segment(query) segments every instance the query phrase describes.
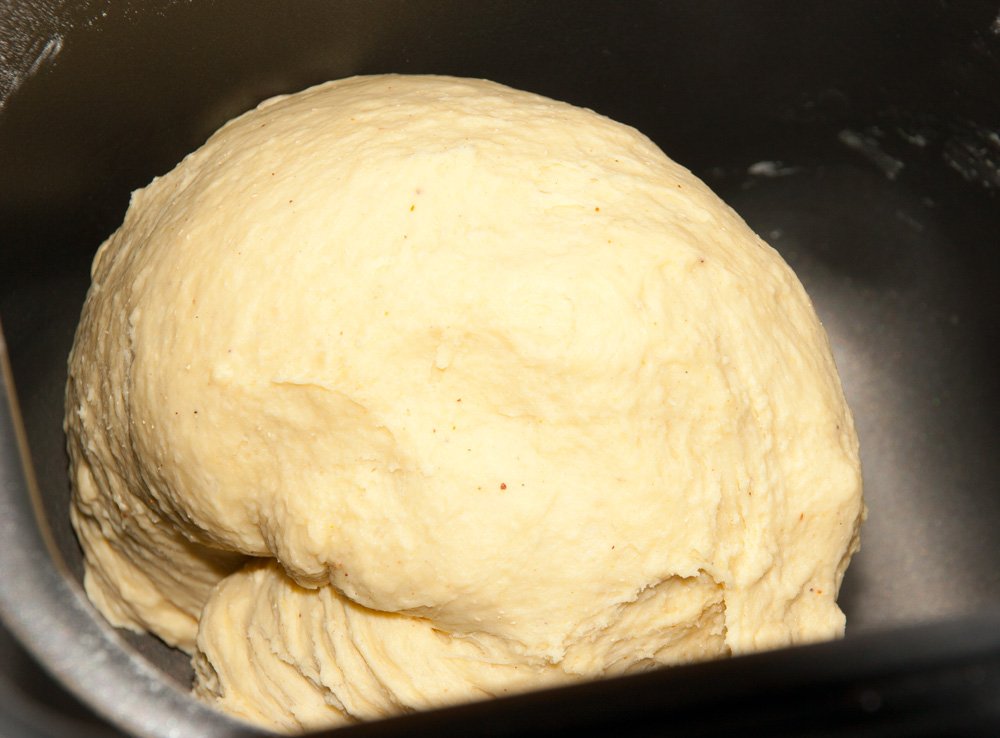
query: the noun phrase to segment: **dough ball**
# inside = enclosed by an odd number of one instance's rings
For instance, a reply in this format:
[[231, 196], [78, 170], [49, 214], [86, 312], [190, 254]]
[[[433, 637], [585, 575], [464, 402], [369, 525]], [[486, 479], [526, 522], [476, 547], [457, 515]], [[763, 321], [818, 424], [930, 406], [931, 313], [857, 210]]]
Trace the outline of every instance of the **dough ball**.
[[74, 490], [72, 514], [86, 557], [86, 591], [112, 623], [155, 634], [195, 655], [197, 693], [236, 714], [283, 731], [323, 726], [575, 680], [840, 636], [845, 620], [835, 601], [863, 516], [857, 440], [824, 332], [800, 284], [779, 256], [707, 187], [638, 132], [587, 110], [484, 81], [425, 76], [373, 76], [340, 80], [271, 100], [229, 123], [169, 173], [134, 194], [123, 224], [100, 249], [70, 363], [66, 422]]

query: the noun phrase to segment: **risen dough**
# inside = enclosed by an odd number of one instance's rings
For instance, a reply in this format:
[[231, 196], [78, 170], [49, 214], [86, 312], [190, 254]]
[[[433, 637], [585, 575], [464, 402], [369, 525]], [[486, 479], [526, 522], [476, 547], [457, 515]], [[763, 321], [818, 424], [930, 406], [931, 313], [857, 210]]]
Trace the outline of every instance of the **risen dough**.
[[87, 592], [113, 624], [152, 632], [196, 655], [197, 693], [240, 716], [287, 731], [361, 719], [571, 680], [839, 636], [845, 620], [834, 601], [863, 516], [856, 436], [823, 331], [800, 284], [783, 261], [704, 185], [635, 130], [583, 109], [482, 81], [435, 77], [376, 76], [341, 80], [270, 101], [229, 123], [167, 175], [135, 193], [122, 227], [101, 247], [71, 359], [66, 418], [74, 493], [72, 513], [86, 556]]

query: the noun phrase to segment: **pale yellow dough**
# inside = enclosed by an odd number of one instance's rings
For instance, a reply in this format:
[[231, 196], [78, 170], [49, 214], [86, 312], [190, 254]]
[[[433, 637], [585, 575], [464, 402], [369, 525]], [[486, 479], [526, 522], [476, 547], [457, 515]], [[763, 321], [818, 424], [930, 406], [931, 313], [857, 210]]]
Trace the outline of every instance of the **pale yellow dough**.
[[267, 102], [225, 126], [174, 170], [135, 193], [122, 227], [100, 248], [70, 363], [66, 421], [74, 492], [72, 514], [86, 557], [87, 593], [113, 624], [156, 634], [194, 654], [197, 693], [236, 715], [285, 731], [371, 718], [574, 680], [839, 636], [845, 619], [834, 602], [863, 517], [857, 441], [825, 335], [801, 286], [780, 257], [707, 187], [635, 130], [583, 109], [483, 81], [436, 77], [374, 76], [341, 80]]

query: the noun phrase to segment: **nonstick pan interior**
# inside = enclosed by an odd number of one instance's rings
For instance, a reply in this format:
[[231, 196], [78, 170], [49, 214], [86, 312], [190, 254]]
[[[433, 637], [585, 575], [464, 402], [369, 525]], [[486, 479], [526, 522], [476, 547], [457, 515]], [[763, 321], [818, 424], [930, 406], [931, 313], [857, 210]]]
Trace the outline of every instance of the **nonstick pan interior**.
[[[0, 313], [48, 527], [73, 577], [81, 578], [80, 554], [67, 519], [68, 491], [61, 424], [65, 361], [88, 281], [89, 261], [100, 242], [120, 223], [131, 191], [167, 170], [223, 122], [270, 95], [353, 74], [385, 72], [439, 73], [484, 77], [579, 104], [635, 126], [708, 183], [787, 259], [806, 286], [826, 327], [858, 425], [870, 517], [841, 595], [850, 638], [913, 624], [968, 617], [1000, 608], [1000, 478], [996, 284], [1000, 278], [1000, 25], [994, 3], [614, 3], [304, 2], [291, 5], [258, 2], [89, 4], [62, 9], [40, 35], [52, 43], [34, 47], [41, 60], [11, 85], [0, 118]], [[130, 646], [182, 686], [191, 677], [185, 659], [151, 638], [128, 636]]]

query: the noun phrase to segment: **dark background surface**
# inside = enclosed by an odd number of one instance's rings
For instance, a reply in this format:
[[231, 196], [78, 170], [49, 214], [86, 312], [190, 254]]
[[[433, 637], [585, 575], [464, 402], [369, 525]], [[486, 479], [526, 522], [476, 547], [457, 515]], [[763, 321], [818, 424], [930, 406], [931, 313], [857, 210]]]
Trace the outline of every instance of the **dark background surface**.
[[[437, 2], [159, 2], [10, 4], [1, 15], [7, 41], [24, 39], [14, 25], [35, 29], [32, 43], [6, 44], [22, 56], [2, 59], [6, 68], [27, 71], [46, 47], [33, 73], [15, 75], [0, 113], [0, 310], [48, 520], [70, 570], [80, 575], [80, 557], [65, 514], [68, 497], [60, 422], [65, 363], [95, 248], [121, 221], [131, 191], [168, 170], [226, 120], [269, 96], [355, 73], [439, 73], [484, 77], [586, 106], [641, 129], [674, 158], [703, 178], [787, 259], [804, 281], [830, 336], [861, 439], [870, 518], [840, 599], [850, 622], [848, 642], [913, 624], [971, 617], [1000, 607], [1000, 464], [997, 283], [1000, 272], [1000, 9], [995, 2], [702, 2], [461, 3]], [[39, 675], [9, 638], [0, 638], [5, 678], [52, 714], [84, 714]], [[185, 661], [150, 639], [132, 638], [130, 643], [182, 684], [189, 677]]]

